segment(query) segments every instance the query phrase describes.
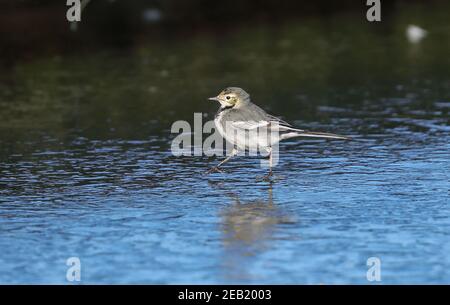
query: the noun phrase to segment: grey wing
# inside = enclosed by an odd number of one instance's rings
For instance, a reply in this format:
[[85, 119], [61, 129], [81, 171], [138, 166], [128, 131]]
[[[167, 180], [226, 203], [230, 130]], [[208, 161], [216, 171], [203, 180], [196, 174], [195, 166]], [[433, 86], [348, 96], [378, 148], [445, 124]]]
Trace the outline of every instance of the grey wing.
[[321, 138], [344, 139], [349, 139], [348, 137], [329, 133], [315, 132], [311, 132], [295, 128], [283, 120], [272, 115], [267, 114], [263, 109], [254, 104], [249, 104], [248, 106], [240, 109], [231, 109], [224, 118], [226, 121], [230, 122], [232, 128], [240, 131], [245, 131], [254, 130], [260, 128], [264, 128], [267, 132], [272, 133], [274, 132], [279, 134], [279, 139], [288, 139], [294, 137], [308, 137]]
[[272, 131], [277, 131], [281, 133], [294, 131], [298, 132], [302, 132], [304, 130], [293, 128], [290, 124], [283, 120], [267, 113], [260, 107], [252, 103], [240, 109], [234, 109], [229, 112], [225, 118], [224, 116], [225, 121], [232, 121], [232, 125], [236, 128], [241, 129], [246, 129], [267, 128], [269, 132]]
[[267, 114], [270, 120], [271, 123], [272, 121], [272, 124], [276, 124], [280, 127], [282, 127], [288, 129], [292, 129], [299, 130], [292, 127], [292, 125], [281, 119], [275, 116]]
[[282, 119], [267, 113], [263, 109], [258, 106], [254, 104], [251, 104], [251, 107], [248, 107], [247, 110], [255, 114], [256, 117], [258, 117], [258, 120], [267, 122], [271, 125], [270, 126], [279, 128], [280, 131], [287, 130], [292, 130], [294, 129], [298, 131], [302, 131], [301, 130], [293, 128], [292, 125], [283, 120]]

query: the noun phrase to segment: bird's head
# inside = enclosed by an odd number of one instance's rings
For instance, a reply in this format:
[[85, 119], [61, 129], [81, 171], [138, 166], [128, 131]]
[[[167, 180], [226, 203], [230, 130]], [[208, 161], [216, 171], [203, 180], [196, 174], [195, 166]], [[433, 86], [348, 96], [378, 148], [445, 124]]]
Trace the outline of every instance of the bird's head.
[[230, 108], [241, 105], [246, 102], [250, 100], [250, 95], [242, 89], [237, 87], [229, 87], [225, 89], [218, 95], [219, 96], [209, 98], [209, 100], [218, 101], [221, 105], [221, 107], [225, 107]]

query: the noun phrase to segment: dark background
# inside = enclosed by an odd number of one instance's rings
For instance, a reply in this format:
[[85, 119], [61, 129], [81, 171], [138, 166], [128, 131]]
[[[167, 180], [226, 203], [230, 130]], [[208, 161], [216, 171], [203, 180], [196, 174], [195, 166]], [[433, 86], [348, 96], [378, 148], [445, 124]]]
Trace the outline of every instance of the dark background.
[[[66, 18], [67, 7], [63, 1], [3, 0], [0, 4], [0, 39], [2, 64], [8, 64], [19, 56], [31, 56], [44, 53], [76, 52], [93, 48], [106, 47], [131, 48], [145, 41], [184, 39], [204, 32], [219, 36], [243, 26], [250, 26], [263, 23], [275, 25], [292, 20], [301, 20], [312, 16], [324, 20], [331, 20], [340, 14], [351, 13], [361, 16], [361, 23], [366, 23], [365, 16], [368, 7], [365, 0], [324, 1], [326, 0], [310, 1], [266, 0], [262, 1], [251, 0], [243, 1], [234, 0], [224, 1], [190, 0], [183, 1], [169, 0], [152, 1], [136, 0], [128, 1], [90, 0], [82, 14], [82, 21], [77, 27], [77, 31], [71, 31]], [[373, 29], [383, 32], [394, 17], [409, 5], [421, 4], [424, 9], [441, 5], [447, 1], [412, 1], [386, 0], [382, 2], [382, 23], [373, 23]], [[146, 19], [145, 14], [150, 10], [157, 11], [158, 16], [153, 15]]]

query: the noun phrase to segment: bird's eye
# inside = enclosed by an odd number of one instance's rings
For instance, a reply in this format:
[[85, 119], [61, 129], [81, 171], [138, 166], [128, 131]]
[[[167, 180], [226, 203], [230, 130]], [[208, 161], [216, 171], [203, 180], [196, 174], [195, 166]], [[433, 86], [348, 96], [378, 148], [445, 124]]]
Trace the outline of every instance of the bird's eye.
[[226, 96], [226, 99], [229, 100], [230, 98], [230, 96]]

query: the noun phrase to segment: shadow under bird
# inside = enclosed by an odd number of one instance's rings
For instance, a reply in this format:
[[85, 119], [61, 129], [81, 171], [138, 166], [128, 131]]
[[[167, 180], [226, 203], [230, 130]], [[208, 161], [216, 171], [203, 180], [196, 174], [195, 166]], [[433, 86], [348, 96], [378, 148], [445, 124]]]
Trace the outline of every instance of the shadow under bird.
[[[330, 133], [316, 132], [312, 132], [296, 128], [284, 121], [267, 113], [258, 106], [251, 102], [249, 94], [241, 88], [235, 87], [228, 87], [221, 92], [218, 96], [209, 98], [209, 100], [220, 102], [220, 107], [215, 116], [215, 126], [222, 137], [232, 144], [234, 148], [229, 156], [227, 157], [216, 166], [210, 169], [207, 173], [219, 171], [219, 167], [228, 161], [240, 151], [258, 150], [263, 151], [269, 155], [269, 173], [263, 178], [268, 181], [272, 174], [273, 161], [272, 152], [272, 147], [277, 144], [279, 141], [295, 137], [307, 137], [337, 139], [349, 140], [349, 137]], [[250, 132], [257, 130], [265, 129], [267, 132]], [[273, 134], [278, 136], [267, 136]]]

